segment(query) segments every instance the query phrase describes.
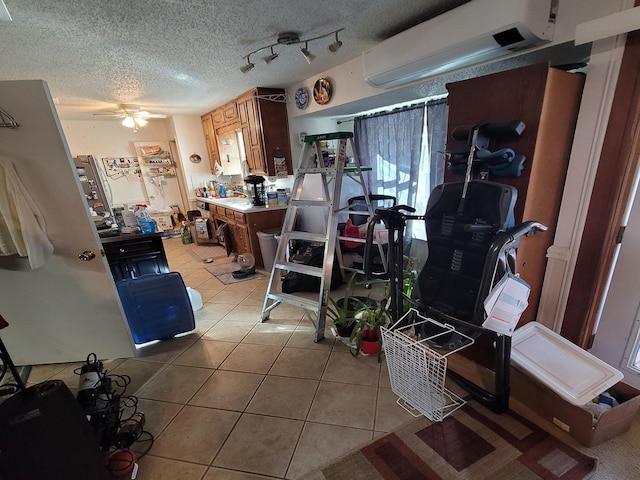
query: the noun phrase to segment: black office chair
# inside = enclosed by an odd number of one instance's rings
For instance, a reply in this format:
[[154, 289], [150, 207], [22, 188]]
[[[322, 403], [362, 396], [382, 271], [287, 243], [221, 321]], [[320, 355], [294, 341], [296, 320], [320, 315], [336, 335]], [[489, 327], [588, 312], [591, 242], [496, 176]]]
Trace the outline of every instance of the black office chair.
[[[479, 180], [438, 185], [431, 194], [425, 215], [411, 215], [416, 210], [407, 206], [397, 206], [387, 210], [377, 210], [375, 220], [383, 220], [389, 231], [388, 274], [392, 293], [391, 306], [393, 324], [403, 316], [402, 307], [407, 300], [423, 316], [455, 327], [457, 331], [441, 335], [434, 323], [424, 324], [419, 334], [422, 339], [439, 335], [435, 348], [454, 351], [469, 342], [468, 337], [484, 340], [481, 344], [493, 350], [492, 369], [494, 373], [493, 392], [449, 369], [446, 373], [480, 402], [496, 413], [502, 413], [508, 406], [510, 384], [509, 380], [511, 337], [481, 327], [485, 319], [484, 301], [493, 287], [507, 271], [515, 272], [515, 254], [521, 238], [546, 230], [545, 226], [532, 220], [513, 227], [513, 211], [517, 196], [517, 190], [509, 185]], [[426, 227], [429, 255], [417, 278], [417, 298], [406, 298], [402, 292], [403, 278], [403, 234], [406, 221], [423, 220]], [[365, 272], [369, 278], [378, 276], [365, 265]], [[367, 252], [372, 248], [369, 234], [365, 245]]]
[[[354, 266], [363, 270], [365, 269], [364, 264], [367, 263], [370, 271], [382, 274], [380, 278], [386, 278], [386, 263], [384, 259], [387, 249], [387, 245], [377, 245], [371, 250], [369, 254], [365, 255], [365, 243], [343, 241], [341, 244], [341, 250], [342, 254], [347, 254], [351, 253], [359, 255], [363, 260], [363, 264], [356, 263]], [[366, 224], [369, 220], [368, 207], [365, 195], [352, 197], [347, 201], [348, 217], [353, 225], [358, 226]], [[396, 196], [377, 194], [369, 194], [369, 201], [374, 212], [378, 209], [389, 209], [396, 205]], [[344, 224], [340, 224], [339, 229], [342, 234], [344, 229]], [[356, 212], [364, 212], [362, 215]]]

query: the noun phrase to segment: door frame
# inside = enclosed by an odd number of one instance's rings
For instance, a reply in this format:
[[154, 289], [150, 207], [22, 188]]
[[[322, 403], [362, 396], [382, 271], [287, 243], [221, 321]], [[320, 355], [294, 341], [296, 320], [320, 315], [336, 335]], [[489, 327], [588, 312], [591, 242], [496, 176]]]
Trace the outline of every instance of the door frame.
[[605, 298], [618, 244], [617, 237], [632, 189], [640, 151], [640, 31], [628, 33], [612, 106], [589, 205], [561, 330], [562, 336], [584, 348], [590, 347], [600, 311]]

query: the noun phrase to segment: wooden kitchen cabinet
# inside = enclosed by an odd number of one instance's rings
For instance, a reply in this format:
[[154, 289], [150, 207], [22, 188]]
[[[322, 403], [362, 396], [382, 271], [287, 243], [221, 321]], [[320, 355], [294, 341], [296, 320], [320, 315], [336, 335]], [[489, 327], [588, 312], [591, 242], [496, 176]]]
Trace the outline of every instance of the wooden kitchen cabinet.
[[220, 163], [219, 153], [217, 144], [217, 140], [215, 132], [213, 114], [209, 113], [201, 117], [207, 150], [208, 151], [211, 171], [213, 174], [215, 171], [215, 165]]
[[217, 162], [219, 157], [217, 143], [217, 137], [221, 131], [233, 128], [242, 131], [245, 153], [250, 172], [257, 175], [272, 176], [276, 175], [273, 160], [274, 154], [277, 148], [281, 149], [284, 153], [287, 165], [287, 174], [293, 173], [287, 112], [283, 89], [265, 88], [255, 88], [226, 104], [215, 109], [202, 117], [203, 128], [207, 137], [207, 131], [213, 130], [211, 151], [215, 150], [214, 155]]
[[250, 253], [255, 257], [256, 266], [260, 268], [264, 268], [264, 263], [261, 252], [257, 232], [268, 230], [281, 227], [287, 209], [273, 209], [265, 208], [255, 211], [243, 212], [222, 206], [217, 205], [210, 208], [210, 213], [216, 228], [223, 224], [228, 226], [230, 239], [233, 249], [237, 254]]
[[[528, 220], [540, 221], [548, 227], [548, 231], [539, 233], [522, 241], [517, 252], [517, 268], [522, 277], [531, 287], [528, 307], [521, 317], [520, 325], [535, 320], [545, 272], [547, 250], [553, 242], [584, 81], [584, 75], [567, 72], [552, 68], [544, 63], [447, 84], [449, 109], [448, 122], [447, 150], [468, 150], [467, 141], [455, 141], [450, 135], [455, 127], [518, 120], [524, 122], [525, 129], [520, 137], [495, 141], [489, 150], [512, 148], [517, 154], [526, 156], [522, 176], [515, 178], [510, 177], [490, 178], [490, 180], [511, 185], [517, 188], [518, 194], [515, 210], [516, 223]], [[445, 182], [462, 181], [463, 177], [446, 170]]]
[[122, 280], [134, 278], [147, 274], [166, 273], [170, 271], [160, 234], [124, 234], [114, 237], [107, 237], [102, 239], [103, 248], [115, 282]]

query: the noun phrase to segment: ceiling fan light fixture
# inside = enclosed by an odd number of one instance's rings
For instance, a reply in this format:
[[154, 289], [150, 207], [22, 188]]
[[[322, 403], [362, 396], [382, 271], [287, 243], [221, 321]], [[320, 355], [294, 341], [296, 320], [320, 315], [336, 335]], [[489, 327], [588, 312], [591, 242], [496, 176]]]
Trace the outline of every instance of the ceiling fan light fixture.
[[305, 42], [305, 46], [300, 48], [300, 50], [304, 57], [307, 62], [307, 63], [311, 64], [311, 62], [315, 59], [315, 55], [312, 54], [308, 49], [308, 42]]
[[121, 123], [122, 123], [122, 125], [128, 128], [133, 128], [137, 126], [135, 121], [134, 118], [128, 115], [125, 117], [124, 117]]
[[338, 32], [340, 31], [336, 31], [335, 34], [336, 41], [332, 43], [328, 46], [328, 50], [332, 53], [336, 53], [342, 46], [343, 44], [338, 38]]
[[133, 119], [136, 125], [140, 127], [144, 127], [148, 122], [146, 119], [138, 117], [136, 117]]

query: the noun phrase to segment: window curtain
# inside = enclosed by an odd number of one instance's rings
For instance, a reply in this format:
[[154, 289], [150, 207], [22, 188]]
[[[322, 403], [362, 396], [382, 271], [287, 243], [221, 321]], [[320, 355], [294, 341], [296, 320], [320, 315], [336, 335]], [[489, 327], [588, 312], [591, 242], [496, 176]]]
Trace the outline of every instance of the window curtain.
[[[395, 195], [398, 203], [416, 207], [416, 213], [421, 214], [425, 212], [429, 195], [434, 186], [443, 182], [445, 165], [444, 156], [446, 137], [448, 107], [445, 98], [404, 108], [354, 119], [354, 139], [359, 158], [363, 166], [372, 168], [371, 172], [367, 173], [368, 186], [371, 193]], [[405, 241], [410, 244], [411, 238], [426, 239], [423, 222], [410, 222], [406, 227]]]
[[427, 145], [427, 156], [429, 164], [429, 195], [435, 186], [441, 184], [444, 180], [444, 174], [446, 166], [445, 157], [448, 117], [448, 104], [446, 98], [427, 102], [426, 107]]
[[418, 173], [420, 166], [422, 141], [425, 110], [424, 105], [420, 105], [390, 112], [355, 118], [354, 123], [354, 137], [358, 154], [363, 166], [373, 168], [367, 175], [368, 184], [370, 193], [388, 194], [396, 196], [398, 204], [414, 206], [417, 194]]

